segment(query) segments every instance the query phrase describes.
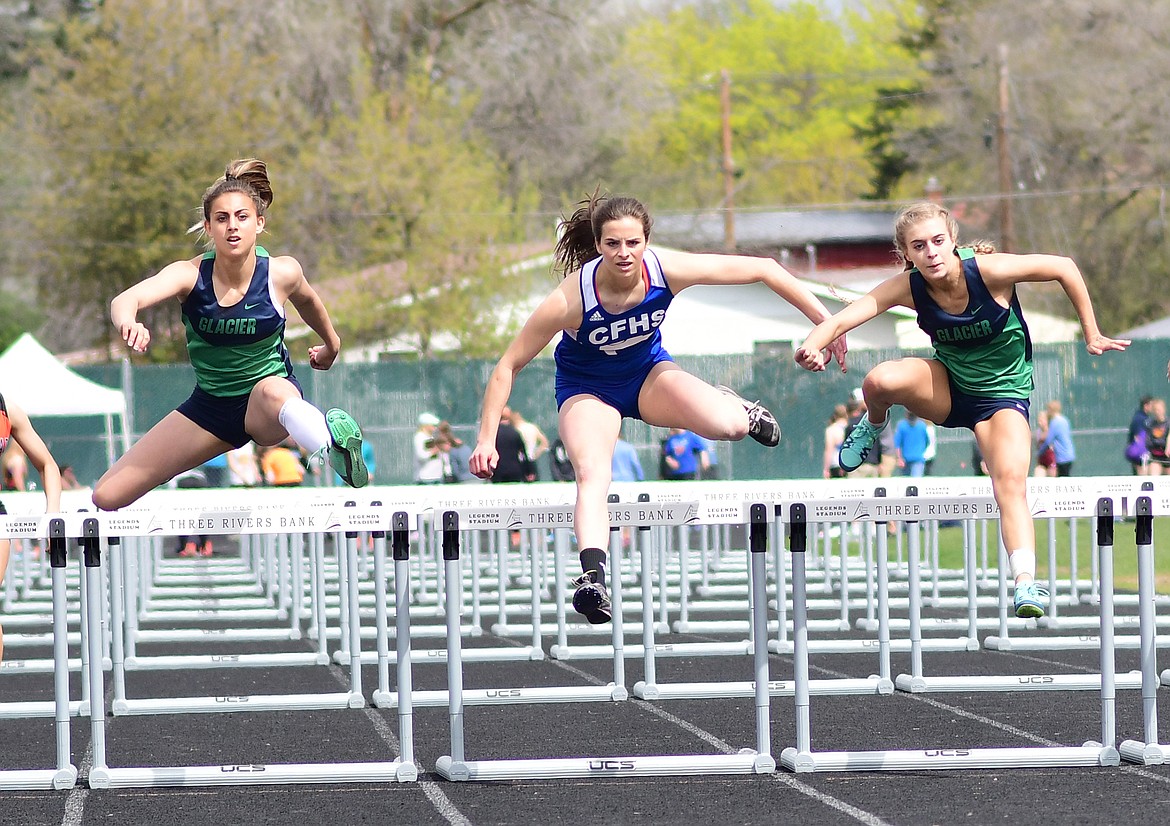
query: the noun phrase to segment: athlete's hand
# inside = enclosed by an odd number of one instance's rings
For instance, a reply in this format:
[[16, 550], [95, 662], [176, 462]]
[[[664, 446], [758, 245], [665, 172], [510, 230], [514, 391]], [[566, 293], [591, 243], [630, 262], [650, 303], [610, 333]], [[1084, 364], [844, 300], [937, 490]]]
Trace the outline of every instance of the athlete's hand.
[[811, 350], [801, 346], [794, 352], [794, 359], [796, 363], [805, 369], [814, 372], [822, 372], [825, 368], [825, 357], [823, 352], [819, 350]]
[[150, 341], [150, 333], [144, 324], [138, 321], [121, 325], [120, 332], [127, 345], [136, 352], [141, 353], [145, 352]]
[[843, 334], [828, 345], [827, 351], [837, 362], [840, 367], [842, 372], [847, 372], [846, 363], [846, 356], [848, 349], [845, 335]]
[[1128, 340], [1112, 339], [1102, 334], [1098, 334], [1086, 343], [1088, 352], [1093, 355], [1100, 355], [1105, 352], [1111, 350], [1116, 350], [1121, 351], [1126, 349], [1132, 341]]
[[338, 351], [331, 348], [324, 344], [319, 344], [309, 348], [309, 361], [310, 365], [313, 369], [324, 370], [328, 370], [337, 358]]
[[491, 478], [498, 463], [499, 456], [494, 445], [478, 443], [469, 460], [469, 470], [476, 476], [483, 479]]

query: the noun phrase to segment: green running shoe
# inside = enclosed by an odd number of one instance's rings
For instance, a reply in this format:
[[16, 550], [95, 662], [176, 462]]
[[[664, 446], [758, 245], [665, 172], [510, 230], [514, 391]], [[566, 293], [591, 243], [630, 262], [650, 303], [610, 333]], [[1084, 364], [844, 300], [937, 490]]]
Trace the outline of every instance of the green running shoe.
[[362, 457], [362, 438], [360, 429], [355, 420], [346, 412], [337, 408], [332, 408], [326, 414], [326, 421], [331, 437], [331, 442], [328, 448], [330, 465], [346, 484], [354, 488], [361, 488], [368, 484], [369, 479], [368, 470]]

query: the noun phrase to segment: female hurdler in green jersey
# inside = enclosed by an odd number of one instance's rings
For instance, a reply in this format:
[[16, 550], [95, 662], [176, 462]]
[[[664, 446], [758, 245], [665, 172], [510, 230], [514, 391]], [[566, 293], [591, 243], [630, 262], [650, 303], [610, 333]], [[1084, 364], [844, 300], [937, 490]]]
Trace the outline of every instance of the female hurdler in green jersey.
[[351, 416], [336, 407], [325, 414], [303, 399], [284, 341], [285, 303], [290, 302], [323, 343], [309, 347], [309, 363], [315, 369], [328, 369], [338, 356], [341, 341], [317, 292], [309, 285], [297, 260], [288, 256], [272, 257], [257, 244], [273, 194], [264, 162], [253, 159], [234, 160], [204, 195], [202, 228], [214, 247], [202, 256], [173, 263], [118, 295], [111, 303], [111, 319], [129, 348], [142, 353], [150, 342], [150, 332], [137, 317], [139, 311], [170, 299], [179, 299], [196, 385], [191, 397], [152, 428], [100, 478], [93, 490], [93, 504], [106, 511], [121, 508], [185, 471], [252, 440], [261, 445], [275, 445], [290, 436], [310, 454], [328, 451], [330, 463], [346, 483], [356, 488], [366, 484], [369, 478], [361, 454], [361, 432]]
[[859, 466], [886, 426], [891, 405], [899, 404], [920, 417], [946, 427], [971, 428], [988, 469], [1000, 515], [1001, 532], [1015, 583], [1015, 613], [1021, 617], [1042, 617], [1046, 593], [1035, 585], [1035, 530], [1025, 495], [1032, 452], [1028, 399], [1033, 386], [1031, 341], [1016, 293], [1016, 283], [1056, 281], [1064, 289], [1077, 313], [1089, 354], [1099, 355], [1108, 350], [1124, 350], [1131, 342], [1107, 337], [1099, 332], [1088, 291], [1078, 268], [1071, 259], [1054, 255], [997, 253], [989, 244], [957, 247], [957, 225], [947, 210], [936, 203], [918, 203], [901, 210], [895, 224], [895, 244], [906, 268], [816, 327], [794, 354], [797, 363], [813, 372], [825, 369], [824, 348], [839, 336], [897, 305], [917, 310], [919, 326], [929, 335], [935, 348], [933, 358], [911, 357], [879, 364], [868, 373], [861, 388], [869, 411], [847, 437], [840, 450], [840, 464], [847, 472]]

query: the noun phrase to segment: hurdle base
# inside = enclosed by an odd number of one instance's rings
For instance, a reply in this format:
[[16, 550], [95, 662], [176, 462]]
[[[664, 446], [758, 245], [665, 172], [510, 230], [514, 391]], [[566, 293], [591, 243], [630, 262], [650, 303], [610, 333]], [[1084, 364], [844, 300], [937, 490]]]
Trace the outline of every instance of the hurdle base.
[[[481, 689], [464, 689], [462, 693], [463, 705], [499, 705], [541, 703], [626, 701], [629, 697], [629, 691], [624, 687], [610, 683], [604, 686], [578, 686]], [[411, 707], [447, 707], [449, 703], [449, 692], [445, 690], [413, 690], [410, 695]], [[398, 708], [397, 693], [380, 693], [375, 698], [375, 705], [381, 708]]]
[[711, 774], [767, 774], [775, 771], [776, 763], [771, 755], [745, 749], [736, 754], [724, 755], [624, 756], [620, 757], [526, 759], [474, 761], [455, 761], [449, 756], [441, 756], [436, 763], [436, 773], [451, 781], [483, 781], [517, 779], [537, 779], [704, 775]]
[[89, 772], [88, 783], [90, 788], [119, 788], [207, 786], [265, 785], [338, 782], [349, 783], [366, 783], [417, 780], [417, 766], [397, 760], [392, 762], [297, 764], [249, 764], [209, 766], [120, 768], [94, 768]]
[[[843, 654], [876, 652], [880, 649], [879, 639], [860, 639], [826, 640], [818, 639], [808, 641], [807, 650], [811, 653], [819, 654], [838, 653]], [[966, 637], [956, 638], [928, 638], [920, 641], [920, 651], [973, 651], [979, 648], [978, 640]], [[768, 642], [768, 650], [773, 653], [788, 655], [794, 654], [794, 642], [790, 640], [781, 641], [773, 639]], [[896, 653], [908, 653], [911, 649], [910, 640], [902, 638], [889, 641], [889, 651]]]
[[166, 714], [227, 713], [243, 711], [328, 710], [365, 707], [364, 697], [359, 693], [344, 692], [340, 693], [236, 696], [130, 699], [115, 701], [112, 705], [112, 716], [126, 716]]
[[[731, 698], [755, 697], [756, 686], [754, 681], [741, 681], [690, 683], [663, 683], [649, 684], [639, 680], [633, 687], [634, 697], [646, 700]], [[874, 675], [867, 678], [822, 679], [809, 681], [809, 695], [828, 696], [881, 695], [894, 694], [893, 682]], [[795, 697], [795, 681], [776, 680], [768, 682], [768, 693], [770, 697]]]
[[1095, 744], [1088, 744], [1078, 747], [1024, 747], [955, 749], [949, 748], [919, 750], [822, 752], [800, 751], [792, 747], [782, 750], [780, 761], [782, 767], [797, 773], [829, 771], [888, 771], [988, 769], [1082, 766], [1119, 766], [1121, 757], [1116, 749]]
[[1160, 676], [1160, 681], [1162, 685], [1170, 686], [1170, 668], [1162, 672]]
[[1153, 743], [1145, 743], [1133, 740], [1126, 740], [1121, 743], [1119, 750], [1121, 758], [1128, 762], [1144, 765], [1162, 765], [1170, 761], [1170, 746]]
[[[0, 720], [8, 719], [49, 718], [56, 716], [56, 702], [51, 701], [29, 701], [0, 703]], [[70, 701], [69, 706], [69, 717], [81, 716], [81, 701]]]
[[[998, 676], [917, 676], [903, 674], [896, 676], [895, 683], [898, 690], [909, 693], [948, 692], [964, 693], [969, 692], [1059, 690], [1101, 691], [1101, 674], [1080, 674]], [[1115, 688], [1120, 689], [1141, 689], [1141, 671], [1131, 671], [1115, 675]]]
[[62, 790], [75, 788], [78, 773], [77, 768], [71, 765], [62, 769], [56, 769], [0, 770], [0, 790]]

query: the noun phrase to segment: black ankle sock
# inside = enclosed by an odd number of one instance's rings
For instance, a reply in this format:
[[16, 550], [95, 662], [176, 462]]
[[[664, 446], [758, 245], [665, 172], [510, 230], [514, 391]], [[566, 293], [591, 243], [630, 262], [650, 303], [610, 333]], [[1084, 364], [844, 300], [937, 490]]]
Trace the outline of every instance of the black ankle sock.
[[606, 554], [604, 550], [597, 548], [585, 548], [580, 553], [580, 560], [583, 572], [587, 572], [592, 571], [596, 572], [595, 577], [595, 582], [605, 587], [605, 572], [604, 567], [606, 560]]

